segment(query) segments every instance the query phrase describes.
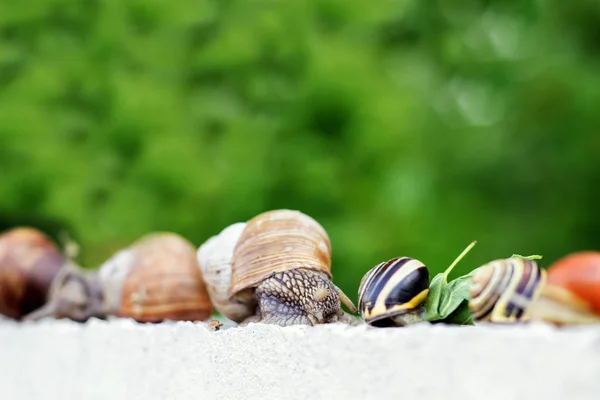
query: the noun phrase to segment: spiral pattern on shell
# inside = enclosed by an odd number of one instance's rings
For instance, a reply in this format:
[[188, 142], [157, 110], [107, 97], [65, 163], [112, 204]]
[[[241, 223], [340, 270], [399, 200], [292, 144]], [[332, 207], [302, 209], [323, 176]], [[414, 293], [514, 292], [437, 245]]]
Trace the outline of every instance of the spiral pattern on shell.
[[229, 296], [234, 297], [240, 295], [244, 290], [254, 288], [263, 280], [274, 273], [299, 268], [304, 268], [324, 272], [331, 280], [331, 246], [329, 238], [324, 228], [315, 220], [307, 215], [297, 211], [287, 210], [275, 210], [263, 213], [249, 220], [238, 241], [234, 250], [232, 266], [231, 285], [229, 289]]
[[101, 266], [98, 275], [102, 287], [105, 310], [108, 315], [132, 318], [140, 322], [159, 322], [165, 320], [183, 320], [200, 321], [205, 320], [212, 314], [212, 306], [197, 262], [195, 248], [184, 238], [173, 233], [164, 232], [147, 235], [128, 248], [117, 253]]
[[512, 257], [507, 259], [495, 260], [478, 268], [473, 276], [470, 291], [469, 309], [474, 321], [507, 322], [528, 321], [530, 317], [528, 310], [529, 305], [539, 297], [547, 278], [546, 272], [534, 261], [519, 257]]
[[407, 257], [398, 257], [379, 264], [367, 272], [363, 277], [359, 286], [358, 307], [360, 315], [368, 324], [402, 314], [414, 309], [424, 302], [429, 292], [429, 274], [425, 265], [420, 261]]
[[33, 228], [25, 227], [17, 227], [0, 235], [0, 314], [18, 319], [42, 306], [46, 301], [48, 293], [54, 278], [67, 261], [66, 257], [61, 253], [57, 245], [45, 234]]

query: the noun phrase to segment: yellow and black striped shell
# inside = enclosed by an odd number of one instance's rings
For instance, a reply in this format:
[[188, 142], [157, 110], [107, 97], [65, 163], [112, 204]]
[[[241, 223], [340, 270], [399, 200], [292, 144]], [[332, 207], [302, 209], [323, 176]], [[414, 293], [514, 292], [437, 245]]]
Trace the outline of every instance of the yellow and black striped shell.
[[469, 308], [474, 321], [483, 322], [509, 323], [523, 321], [528, 321], [531, 317], [529, 310], [529, 305], [539, 297], [546, 282], [547, 274], [535, 261], [519, 257], [512, 257], [507, 259], [495, 260], [478, 268], [473, 276], [470, 291]]
[[363, 277], [360, 284], [358, 296], [358, 305], [359, 313], [366, 323], [375, 326], [386, 326], [397, 325], [391, 320], [395, 317], [410, 312], [420, 306], [425, 300], [429, 292], [429, 273], [425, 265], [418, 260], [407, 257], [398, 257], [379, 264], [367, 272]]

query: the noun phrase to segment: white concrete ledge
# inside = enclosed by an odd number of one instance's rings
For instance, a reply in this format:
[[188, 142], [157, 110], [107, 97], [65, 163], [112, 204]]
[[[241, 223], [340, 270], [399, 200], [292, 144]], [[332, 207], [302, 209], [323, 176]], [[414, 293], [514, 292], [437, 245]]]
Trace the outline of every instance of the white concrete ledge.
[[11, 321], [0, 321], [0, 400], [18, 400], [173, 399], [458, 399], [571, 399], [575, 400], [600, 399], [600, 327], [557, 329], [548, 325], [456, 327], [419, 325], [408, 328], [382, 329], [338, 325], [282, 328], [266, 325], [253, 325], [212, 332], [202, 324], [172, 323], [145, 325], [128, 320], [92, 321], [85, 324], [58, 321], [18, 324]]

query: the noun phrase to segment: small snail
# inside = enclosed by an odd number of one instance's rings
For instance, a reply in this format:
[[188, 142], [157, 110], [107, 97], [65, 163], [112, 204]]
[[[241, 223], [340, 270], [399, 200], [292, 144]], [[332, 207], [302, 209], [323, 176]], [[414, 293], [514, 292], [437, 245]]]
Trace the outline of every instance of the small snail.
[[564, 256], [552, 264], [548, 269], [548, 283], [557, 286], [563, 287], [590, 304], [594, 312], [600, 315], [600, 252], [596, 251], [581, 251]]
[[275, 210], [260, 214], [246, 223], [234, 224], [223, 230], [220, 234], [209, 239], [197, 250], [198, 261], [206, 281], [209, 294], [217, 310], [226, 317], [238, 323], [262, 322], [284, 326], [298, 324], [311, 325], [341, 321], [354, 323], [353, 318], [341, 309], [343, 303], [353, 314], [357, 310], [348, 297], [332, 283], [331, 264], [331, 246], [327, 233], [318, 222], [301, 212], [289, 210]]
[[187, 320], [200, 321], [205, 320], [212, 314], [212, 307], [197, 262], [193, 245], [180, 236], [173, 233], [156, 233], [145, 236], [127, 248], [116, 253], [96, 271], [85, 271], [75, 268], [65, 269], [53, 283], [49, 300], [45, 306], [25, 318], [33, 320], [48, 316], [84, 321], [92, 317], [103, 318], [108, 316], [125, 317], [131, 318], [139, 322], [160, 322], [166, 320]]
[[572, 324], [599, 323], [600, 318], [592, 313], [588, 304], [567, 290], [558, 286], [548, 284], [547, 273], [535, 261], [520, 257], [512, 257], [507, 259], [495, 260], [478, 268], [473, 275], [470, 291], [469, 309], [475, 322], [509, 323], [522, 322], [533, 320], [543, 321], [559, 325]]
[[17, 227], [5, 232], [0, 235], [0, 314], [15, 319], [19, 319], [42, 306], [45, 302], [51, 283], [61, 269], [68, 261], [67, 257], [62, 254], [58, 247], [47, 235], [36, 229], [28, 227]]
[[361, 316], [367, 324], [378, 327], [402, 326], [421, 321], [425, 312], [422, 304], [427, 297], [429, 290], [429, 273], [425, 265], [420, 261], [407, 257], [398, 257], [379, 264], [367, 272], [363, 277], [359, 287], [358, 308]]

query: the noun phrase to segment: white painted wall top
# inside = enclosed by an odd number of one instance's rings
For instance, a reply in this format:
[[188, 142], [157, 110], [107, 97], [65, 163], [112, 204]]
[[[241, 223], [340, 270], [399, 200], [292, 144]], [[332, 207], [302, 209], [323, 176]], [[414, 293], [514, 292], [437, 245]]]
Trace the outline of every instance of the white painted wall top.
[[573, 327], [560, 329], [544, 324], [465, 327], [420, 324], [405, 328], [376, 329], [364, 326], [352, 327], [343, 325], [280, 327], [258, 324], [212, 331], [202, 324], [184, 323], [140, 324], [125, 319], [105, 321], [92, 320], [85, 324], [51, 320], [22, 324], [6, 320], [0, 321], [0, 400], [70, 400], [263, 399], [461, 399], [545, 399], [600, 400], [600, 327]]

